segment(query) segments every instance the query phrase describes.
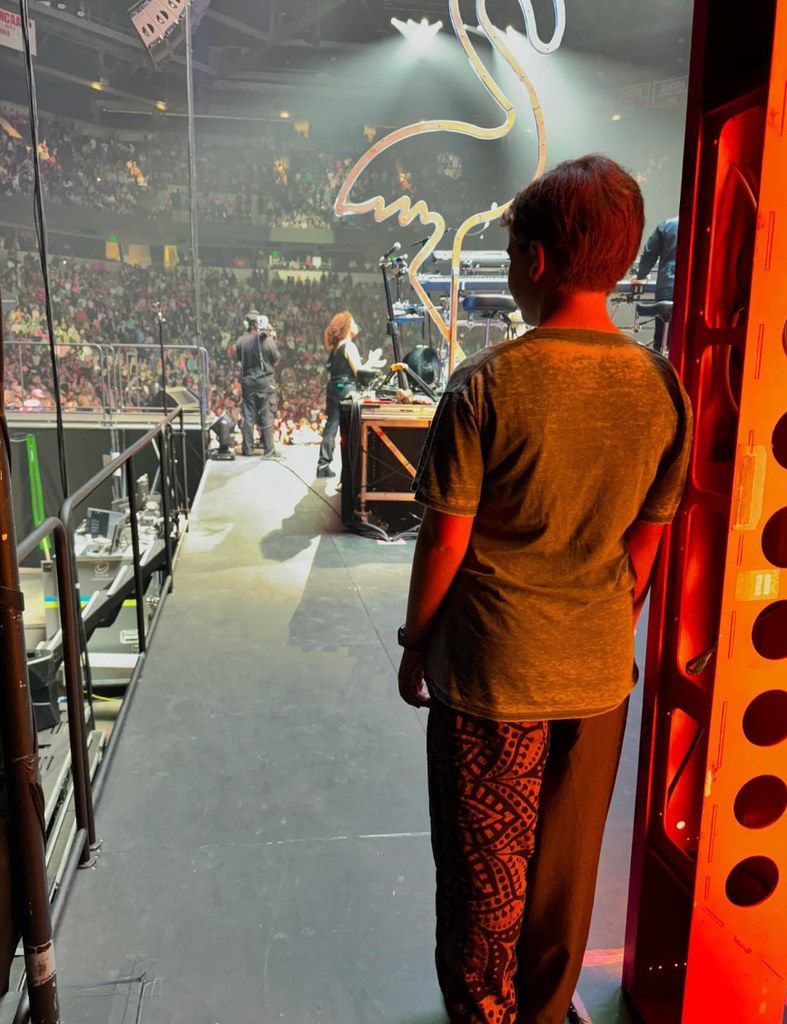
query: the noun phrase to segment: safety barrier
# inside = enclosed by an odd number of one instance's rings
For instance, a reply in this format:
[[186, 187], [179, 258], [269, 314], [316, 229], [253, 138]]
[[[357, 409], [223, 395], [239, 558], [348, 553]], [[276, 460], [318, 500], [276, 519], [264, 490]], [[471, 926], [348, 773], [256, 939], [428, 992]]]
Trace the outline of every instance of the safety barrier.
[[[120, 414], [145, 414], [158, 416], [162, 410], [161, 347], [157, 344], [103, 344], [66, 342], [57, 346], [60, 369], [70, 371], [70, 379], [61, 381], [61, 388], [64, 417], [101, 413], [108, 425]], [[48, 342], [15, 338], [5, 342], [6, 412], [46, 412], [53, 408], [51, 373]], [[207, 349], [202, 346], [170, 344], [164, 346], [166, 370], [164, 382], [167, 388], [186, 384], [199, 400], [200, 415], [205, 416], [210, 388], [210, 361]]]
[[[20, 562], [34, 551], [43, 540], [53, 536], [63, 645], [63, 658], [74, 795], [75, 833], [57, 894], [53, 923], [59, 920], [67, 893], [78, 867], [91, 865], [99, 845], [95, 828], [94, 807], [126, 717], [145, 659], [149, 639], [156, 627], [165, 598], [172, 589], [174, 514], [188, 518], [188, 483], [186, 477], [184, 411], [177, 407], [164, 416], [154, 426], [63, 501], [58, 515], [49, 517], [17, 545], [17, 556]], [[80, 626], [81, 606], [75, 567], [74, 531], [76, 510], [100, 487], [118, 472], [124, 472], [128, 493], [134, 584], [136, 600], [139, 654], [94, 788], [90, 777], [84, 707], [83, 682], [80, 664]], [[146, 620], [141, 552], [138, 528], [134, 461], [147, 447], [157, 443], [160, 469], [161, 512], [164, 524], [164, 572], [160, 602], [149, 624]], [[172, 435], [176, 420], [180, 439], [180, 472], [174, 466]], [[30, 904], [48, 915], [48, 893], [44, 892]], [[180, 492], [183, 504], [177, 509], [177, 481], [179, 472], [182, 476]], [[16, 1019], [22, 1019], [25, 1009], [23, 1002]]]

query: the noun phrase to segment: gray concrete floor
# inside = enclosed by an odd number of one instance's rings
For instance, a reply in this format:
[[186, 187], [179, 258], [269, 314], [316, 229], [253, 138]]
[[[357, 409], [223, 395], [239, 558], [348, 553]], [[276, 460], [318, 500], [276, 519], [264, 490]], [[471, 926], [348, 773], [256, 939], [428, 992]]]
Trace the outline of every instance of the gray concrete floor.
[[[438, 1024], [445, 1020], [433, 972], [433, 871], [429, 844], [424, 751], [425, 715], [400, 703], [395, 686], [395, 630], [403, 618], [413, 544], [385, 545], [342, 532], [332, 481], [314, 481], [315, 449], [291, 449], [282, 463], [240, 458], [236, 463], [212, 463], [177, 570], [175, 591], [167, 603], [107, 783], [96, 820], [105, 846], [96, 867], [77, 876], [56, 946], [65, 1023], [78, 1024], [91, 1004], [94, 1019], [151, 1024], [378, 1024]], [[584, 969], [579, 992], [594, 1024], [621, 1024], [628, 1019], [618, 996], [640, 708], [634, 703], [605, 845], [590, 947], [602, 964]], [[127, 978], [120, 1005], [101, 985]]]

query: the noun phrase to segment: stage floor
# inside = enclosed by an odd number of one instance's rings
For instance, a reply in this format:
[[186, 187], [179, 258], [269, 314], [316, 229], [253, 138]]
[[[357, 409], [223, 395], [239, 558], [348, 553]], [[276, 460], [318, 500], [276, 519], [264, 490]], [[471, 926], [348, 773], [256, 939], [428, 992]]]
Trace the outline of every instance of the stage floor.
[[[413, 543], [386, 545], [343, 532], [334, 481], [314, 480], [317, 449], [290, 448], [281, 463], [239, 458], [235, 463], [210, 463], [156, 636], [108, 777], [96, 821], [105, 845], [95, 869], [78, 874], [56, 944], [64, 1024], [111, 1020], [123, 1024], [380, 1024], [439, 1024], [445, 1020], [433, 970], [433, 871], [428, 834], [424, 744], [426, 715], [401, 704], [396, 689], [396, 628], [403, 620]], [[593, 1024], [625, 1024], [629, 1019], [619, 993], [640, 704], [635, 698], [606, 838], [589, 951], [578, 992]]]

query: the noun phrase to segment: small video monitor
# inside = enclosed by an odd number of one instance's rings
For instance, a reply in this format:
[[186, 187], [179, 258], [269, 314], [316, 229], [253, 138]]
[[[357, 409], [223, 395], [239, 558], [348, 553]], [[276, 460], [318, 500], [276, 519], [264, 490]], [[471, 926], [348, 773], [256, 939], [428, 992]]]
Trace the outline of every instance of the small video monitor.
[[116, 525], [124, 520], [124, 514], [120, 512], [93, 508], [88, 508], [87, 512], [85, 529], [88, 536], [92, 538], [113, 538]]

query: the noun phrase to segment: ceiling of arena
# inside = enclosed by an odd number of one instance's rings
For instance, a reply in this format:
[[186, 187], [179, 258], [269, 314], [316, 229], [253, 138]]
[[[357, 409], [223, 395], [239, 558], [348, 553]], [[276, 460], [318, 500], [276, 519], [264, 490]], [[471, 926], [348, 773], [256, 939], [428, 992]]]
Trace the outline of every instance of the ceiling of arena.
[[[448, 28], [448, 0], [208, 0], [194, 0], [198, 24], [193, 38], [198, 100], [206, 111], [221, 105], [258, 103], [266, 92], [275, 93], [273, 104], [286, 100], [286, 90], [313, 88], [342, 76], [348, 54], [360, 54], [370, 44], [397, 36], [390, 18], [442, 20]], [[103, 99], [127, 103], [165, 101], [169, 109], [181, 109], [185, 101], [185, 58], [181, 52], [161, 68], [156, 70], [132, 29], [126, 5], [115, 0], [31, 0], [30, 11], [37, 24], [39, 89], [41, 105], [72, 107], [91, 81], [102, 83]], [[667, 78], [687, 73], [692, 0], [566, 0], [566, 31], [563, 47], [589, 55], [661, 69]], [[522, 29], [523, 21], [519, 0], [487, 0], [488, 13], [497, 24]], [[532, 0], [543, 36], [548, 37], [553, 20], [552, 0]], [[19, 81], [18, 55], [6, 50], [0, 53], [0, 76], [8, 82], [15, 63]], [[457, 0], [466, 25], [477, 25], [476, 0]], [[3, 97], [16, 100], [13, 89]]]

